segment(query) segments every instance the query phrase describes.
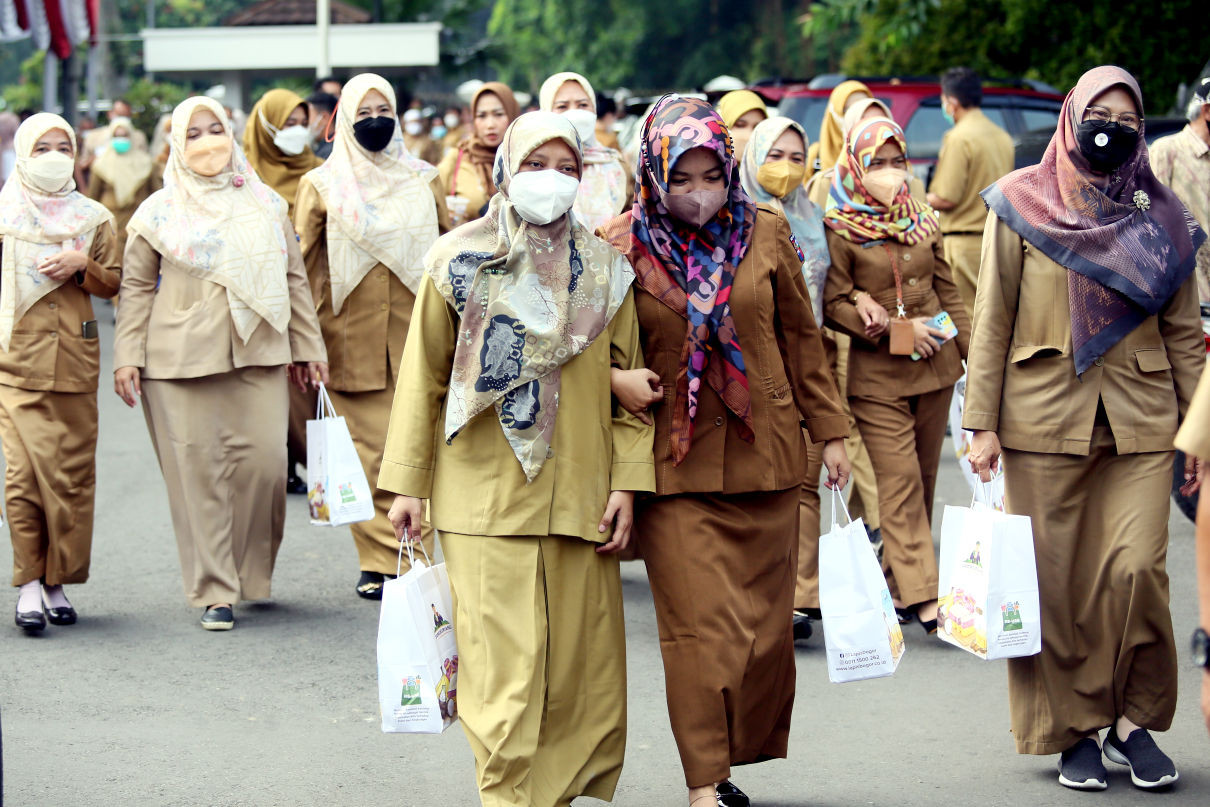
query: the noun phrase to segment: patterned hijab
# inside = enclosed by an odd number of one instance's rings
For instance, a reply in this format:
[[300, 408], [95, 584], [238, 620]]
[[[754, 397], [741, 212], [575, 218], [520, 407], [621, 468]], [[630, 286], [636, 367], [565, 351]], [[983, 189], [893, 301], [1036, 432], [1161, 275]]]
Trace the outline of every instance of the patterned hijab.
[[889, 208], [874, 198], [863, 185], [863, 179], [876, 151], [888, 140], [895, 140], [907, 157], [907, 146], [903, 131], [895, 122], [884, 118], [872, 118], [854, 127], [846, 142], [845, 159], [839, 162], [832, 183], [824, 219], [826, 225], [846, 240], [858, 243], [891, 239], [907, 245], [921, 243], [939, 230], [939, 220], [931, 207], [912, 198], [906, 180], [898, 190]]
[[[623, 211], [627, 202], [627, 178], [622, 155], [616, 150], [601, 145], [596, 141], [595, 132], [590, 140], [582, 143], [584, 167], [580, 188], [574, 208], [575, 213], [590, 231], [595, 231]], [[540, 108], [544, 111], [553, 112], [554, 99], [561, 87], [569, 81], [579, 84], [596, 109], [595, 90], [585, 77], [573, 72], [563, 72], [552, 75], [544, 82], [539, 93]]]
[[108, 139], [101, 155], [94, 162], [90, 169], [112, 188], [119, 208], [125, 208], [131, 204], [139, 190], [146, 183], [152, 172], [153, 163], [150, 154], [144, 149], [132, 148], [124, 154], [119, 154], [113, 147], [115, 132], [120, 129], [126, 129], [129, 138], [135, 131], [130, 118], [116, 117], [107, 125]]
[[[291, 315], [287, 279], [287, 246], [283, 229], [287, 209], [283, 198], [258, 178], [234, 140], [230, 122], [222, 106], [208, 97], [191, 97], [173, 111], [170, 152], [164, 175], [164, 186], [139, 206], [126, 229], [146, 239], [158, 253], [180, 264], [192, 276], [224, 286], [236, 332], [246, 344], [262, 319], [280, 333], [284, 333]], [[208, 177], [195, 173], [185, 164], [186, 136], [193, 114], [203, 107], [213, 113], [232, 142], [231, 163], [216, 176]]]
[[423, 161], [412, 157], [407, 150], [396, 118], [394, 136], [385, 150], [370, 153], [357, 142], [353, 129], [358, 109], [371, 89], [383, 95], [395, 117], [396, 99], [391, 85], [382, 76], [368, 73], [355, 76], [344, 85], [335, 118], [335, 131], [330, 159], [307, 175], [324, 200], [327, 211], [326, 237], [333, 312], [339, 313], [347, 296], [379, 262], [385, 265], [414, 294], [423, 275], [424, 256], [438, 238], [438, 218], [430, 183], [437, 169]]
[[15, 169], [0, 191], [0, 350], [9, 351], [14, 326], [33, 305], [64, 282], [53, 280], [38, 270], [39, 261], [65, 250], [88, 251], [97, 228], [114, 218], [105, 207], [78, 192], [72, 179], [58, 192], [46, 193], [25, 179], [25, 171], [34, 158], [32, 152], [39, 139], [52, 130], [61, 129], [75, 149], [76, 137], [73, 128], [59, 115], [38, 112], [19, 126], [14, 136]]
[[570, 146], [580, 163], [580, 147], [575, 128], [564, 117], [545, 112], [531, 112], [512, 121], [502, 140], [495, 167], [495, 183], [501, 192], [492, 198], [486, 215], [440, 237], [426, 259], [427, 271], [439, 291], [461, 318], [448, 390], [444, 432], [448, 443], [474, 418], [492, 406], [528, 481], [537, 477], [550, 453], [558, 407], [562, 366], [584, 351], [607, 326], [622, 303], [635, 274], [626, 259], [609, 244], [593, 235], [572, 215], [565, 215], [547, 225], [534, 225], [520, 218], [508, 196], [510, 182], [527, 156], [544, 143], [558, 139]]
[[[679, 464], [689, 452], [703, 377], [742, 422], [741, 435], [750, 442], [754, 439], [748, 378], [729, 302], [735, 272], [749, 248], [756, 217], [756, 205], [743, 189], [728, 130], [719, 115], [703, 100], [667, 94], [651, 109], [640, 134], [640, 154], [632, 219], [632, 236], [638, 249], [652, 264], [639, 270], [639, 281], [643, 288], [687, 319], [687, 337], [676, 382], [671, 438], [674, 463]], [[673, 217], [661, 201], [669, 191], [668, 178], [679, 157], [697, 147], [707, 148], [720, 158], [729, 198], [712, 220], [699, 230]]]
[[1134, 154], [1109, 178], [1093, 174], [1076, 141], [1076, 129], [1090, 103], [1104, 91], [1119, 85], [1131, 93], [1142, 117], [1142, 95], [1136, 80], [1125, 70], [1112, 66], [1100, 66], [1085, 73], [1064, 101], [1055, 133], [1039, 165], [1016, 170], [981, 192], [986, 203], [1013, 231], [1067, 270], [1075, 369], [1079, 375], [1134, 328], [1165, 305], [1194, 270], [1195, 254], [1206, 236], [1181, 201], [1152, 174], [1142, 125]]
[[808, 142], [804, 129], [795, 121], [785, 117], [771, 117], [755, 127], [740, 164], [740, 177], [744, 188], [756, 202], [770, 205], [783, 211], [791, 226], [792, 232], [800, 251], [804, 253], [803, 270], [817, 323], [823, 323], [822, 298], [823, 286], [831, 263], [820, 209], [808, 198], [805, 187], [800, 184], [783, 197], [775, 197], [762, 186], [757, 177], [760, 166], [764, 164], [775, 142], [788, 130], [796, 131], [802, 138], [804, 150]]
[[282, 130], [292, 112], [306, 101], [300, 96], [284, 87], [268, 90], [257, 102], [249, 114], [242, 140], [244, 152], [248, 161], [261, 179], [285, 199], [292, 217], [299, 181], [303, 175], [323, 162], [309, 147], [296, 155], [287, 155], [274, 144], [274, 135], [269, 126]]
[[510, 88], [502, 82], [485, 82], [474, 95], [470, 105], [472, 121], [469, 136], [459, 143], [458, 149], [466, 153], [479, 173], [483, 189], [490, 198], [498, 189], [493, 181], [493, 170], [498, 146], [490, 146], [480, 139], [474, 128], [473, 121], [480, 99], [486, 94], [494, 94], [499, 98], [510, 121], [515, 120], [519, 114], [520, 108]]

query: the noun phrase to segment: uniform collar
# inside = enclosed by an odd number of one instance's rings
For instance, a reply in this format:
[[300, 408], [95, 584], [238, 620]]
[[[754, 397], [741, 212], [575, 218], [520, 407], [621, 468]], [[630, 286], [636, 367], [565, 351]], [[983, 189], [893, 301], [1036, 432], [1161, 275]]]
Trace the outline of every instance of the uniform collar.
[[1210, 150], [1210, 146], [1200, 137], [1194, 132], [1191, 126], [1187, 124], [1181, 131], [1181, 134], [1186, 137], [1190, 145], [1190, 149], [1195, 157], [1202, 157], [1207, 155]]

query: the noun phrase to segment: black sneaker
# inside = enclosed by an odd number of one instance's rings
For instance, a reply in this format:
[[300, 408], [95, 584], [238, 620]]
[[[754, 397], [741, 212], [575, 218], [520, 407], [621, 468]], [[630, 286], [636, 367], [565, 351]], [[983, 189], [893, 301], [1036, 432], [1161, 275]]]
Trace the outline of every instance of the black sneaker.
[[1172, 760], [1160, 750], [1148, 731], [1140, 728], [1133, 731], [1125, 741], [1118, 738], [1115, 728], [1111, 728], [1106, 737], [1104, 747], [1104, 754], [1110, 761], [1130, 767], [1132, 783], [1138, 788], [1152, 789], [1170, 786], [1178, 780], [1179, 775]]
[[206, 630], [213, 631], [220, 631], [231, 630], [235, 625], [232, 609], [229, 607], [212, 607], [207, 608], [200, 621], [201, 627]]
[[795, 642], [804, 641], [808, 640], [813, 634], [812, 618], [805, 611], [805, 609], [795, 609], [793, 615], [793, 638]]
[[716, 802], [719, 807], [750, 807], [750, 800], [741, 790], [728, 780], [725, 780], [716, 785]]
[[1101, 750], [1096, 741], [1091, 738], [1085, 738], [1061, 753], [1058, 765], [1060, 783], [1066, 787], [1082, 790], [1104, 790], [1107, 786], [1107, 772], [1101, 760]]

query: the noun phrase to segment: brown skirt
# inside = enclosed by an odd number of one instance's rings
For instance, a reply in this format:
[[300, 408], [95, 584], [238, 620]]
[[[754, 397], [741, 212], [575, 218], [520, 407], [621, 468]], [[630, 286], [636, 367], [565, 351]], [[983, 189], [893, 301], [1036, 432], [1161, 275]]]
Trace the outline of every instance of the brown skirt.
[[41, 579], [48, 585], [84, 583], [89, 575], [95, 499], [95, 456], [98, 408], [97, 393], [66, 393], [28, 390], [0, 384], [0, 438], [5, 459], [5, 499], [13, 552], [13, 586]]
[[1123, 716], [1146, 729], [1164, 731], [1170, 726], [1177, 701], [1177, 660], [1170, 612], [1166, 563], [1172, 452], [1117, 455], [1109, 428], [1095, 428], [1089, 457], [1004, 450], [1008, 511], [1032, 517], [1042, 613], [1043, 650], [1039, 655], [1008, 660], [1008, 677], [1012, 729], [1019, 754], [1057, 754]]
[[268, 598], [276, 555], [283, 537], [285, 514], [285, 474], [288, 405], [287, 378], [283, 367], [247, 367], [197, 379], [143, 380], [143, 409], [166, 484], [187, 599], [194, 607]]
[[783, 491], [740, 494], [693, 494], [653, 497], [640, 504], [636, 525], [654, 599], [665, 674], [670, 720], [689, 787], [703, 786], [729, 778], [731, 766], [786, 756], [796, 679], [792, 632], [800, 487]]

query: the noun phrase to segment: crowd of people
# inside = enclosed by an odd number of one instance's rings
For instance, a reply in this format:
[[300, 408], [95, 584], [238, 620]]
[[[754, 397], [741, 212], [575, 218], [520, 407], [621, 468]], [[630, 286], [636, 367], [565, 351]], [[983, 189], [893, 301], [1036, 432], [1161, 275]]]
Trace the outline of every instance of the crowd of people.
[[[350, 528], [361, 566], [354, 593], [373, 601], [396, 572], [400, 541], [440, 542], [452, 589], [460, 663], [458, 716], [473, 751], [483, 805], [566, 805], [579, 795], [612, 799], [626, 745], [626, 674], [620, 560], [641, 557], [650, 578], [674, 735], [691, 805], [749, 805], [732, 778], [734, 767], [786, 756], [795, 692], [794, 642], [810, 639], [819, 614], [820, 488], [844, 489], [872, 532], [900, 621], [936, 634], [938, 574], [932, 527], [938, 466], [955, 384], [965, 376], [964, 427], [972, 432], [971, 466], [986, 479], [1003, 462], [1009, 511], [1033, 517], [1045, 641], [1040, 654], [1008, 661], [1010, 718], [1018, 753], [1058, 755], [1059, 782], [1074, 789], [1105, 789], [1104, 758], [1128, 766], [1138, 788], [1170, 787], [1179, 773], [1154, 740], [1174, 719], [1178, 662], [1165, 571], [1174, 440], [1189, 452], [1184, 491], [1196, 492], [1210, 448], [1210, 392], [1198, 302], [1209, 302], [1210, 78], [1198, 86], [1187, 129], [1147, 148], [1140, 86], [1120, 67], [1088, 70], [1066, 99], [1041, 164], [1012, 171], [1012, 140], [981, 112], [980, 77], [960, 67], [941, 76], [943, 114], [953, 121], [928, 189], [912, 172], [905, 130], [860, 81], [837, 85], [817, 139], [744, 89], [718, 101], [666, 94], [643, 117], [633, 160], [613, 138], [611, 105], [578, 73], [552, 74], [527, 112], [504, 83], [484, 82], [464, 110], [401, 109], [391, 83], [374, 74], [318, 81], [311, 97], [273, 88], [244, 117], [205, 96], [184, 100], [147, 140], [118, 101], [107, 125], [82, 138], [57, 114], [0, 120], [6, 180], [0, 192], [0, 415], [19, 627], [32, 633], [78, 620], [63, 586], [87, 581], [92, 531], [100, 348], [92, 297], [115, 298], [114, 392], [144, 415], [167, 489], [186, 595], [206, 630], [231, 630], [238, 602], [266, 599], [319, 385], [346, 421], [374, 495], [374, 517]], [[1202, 625], [1210, 625], [1209, 579], [1202, 592]]]

